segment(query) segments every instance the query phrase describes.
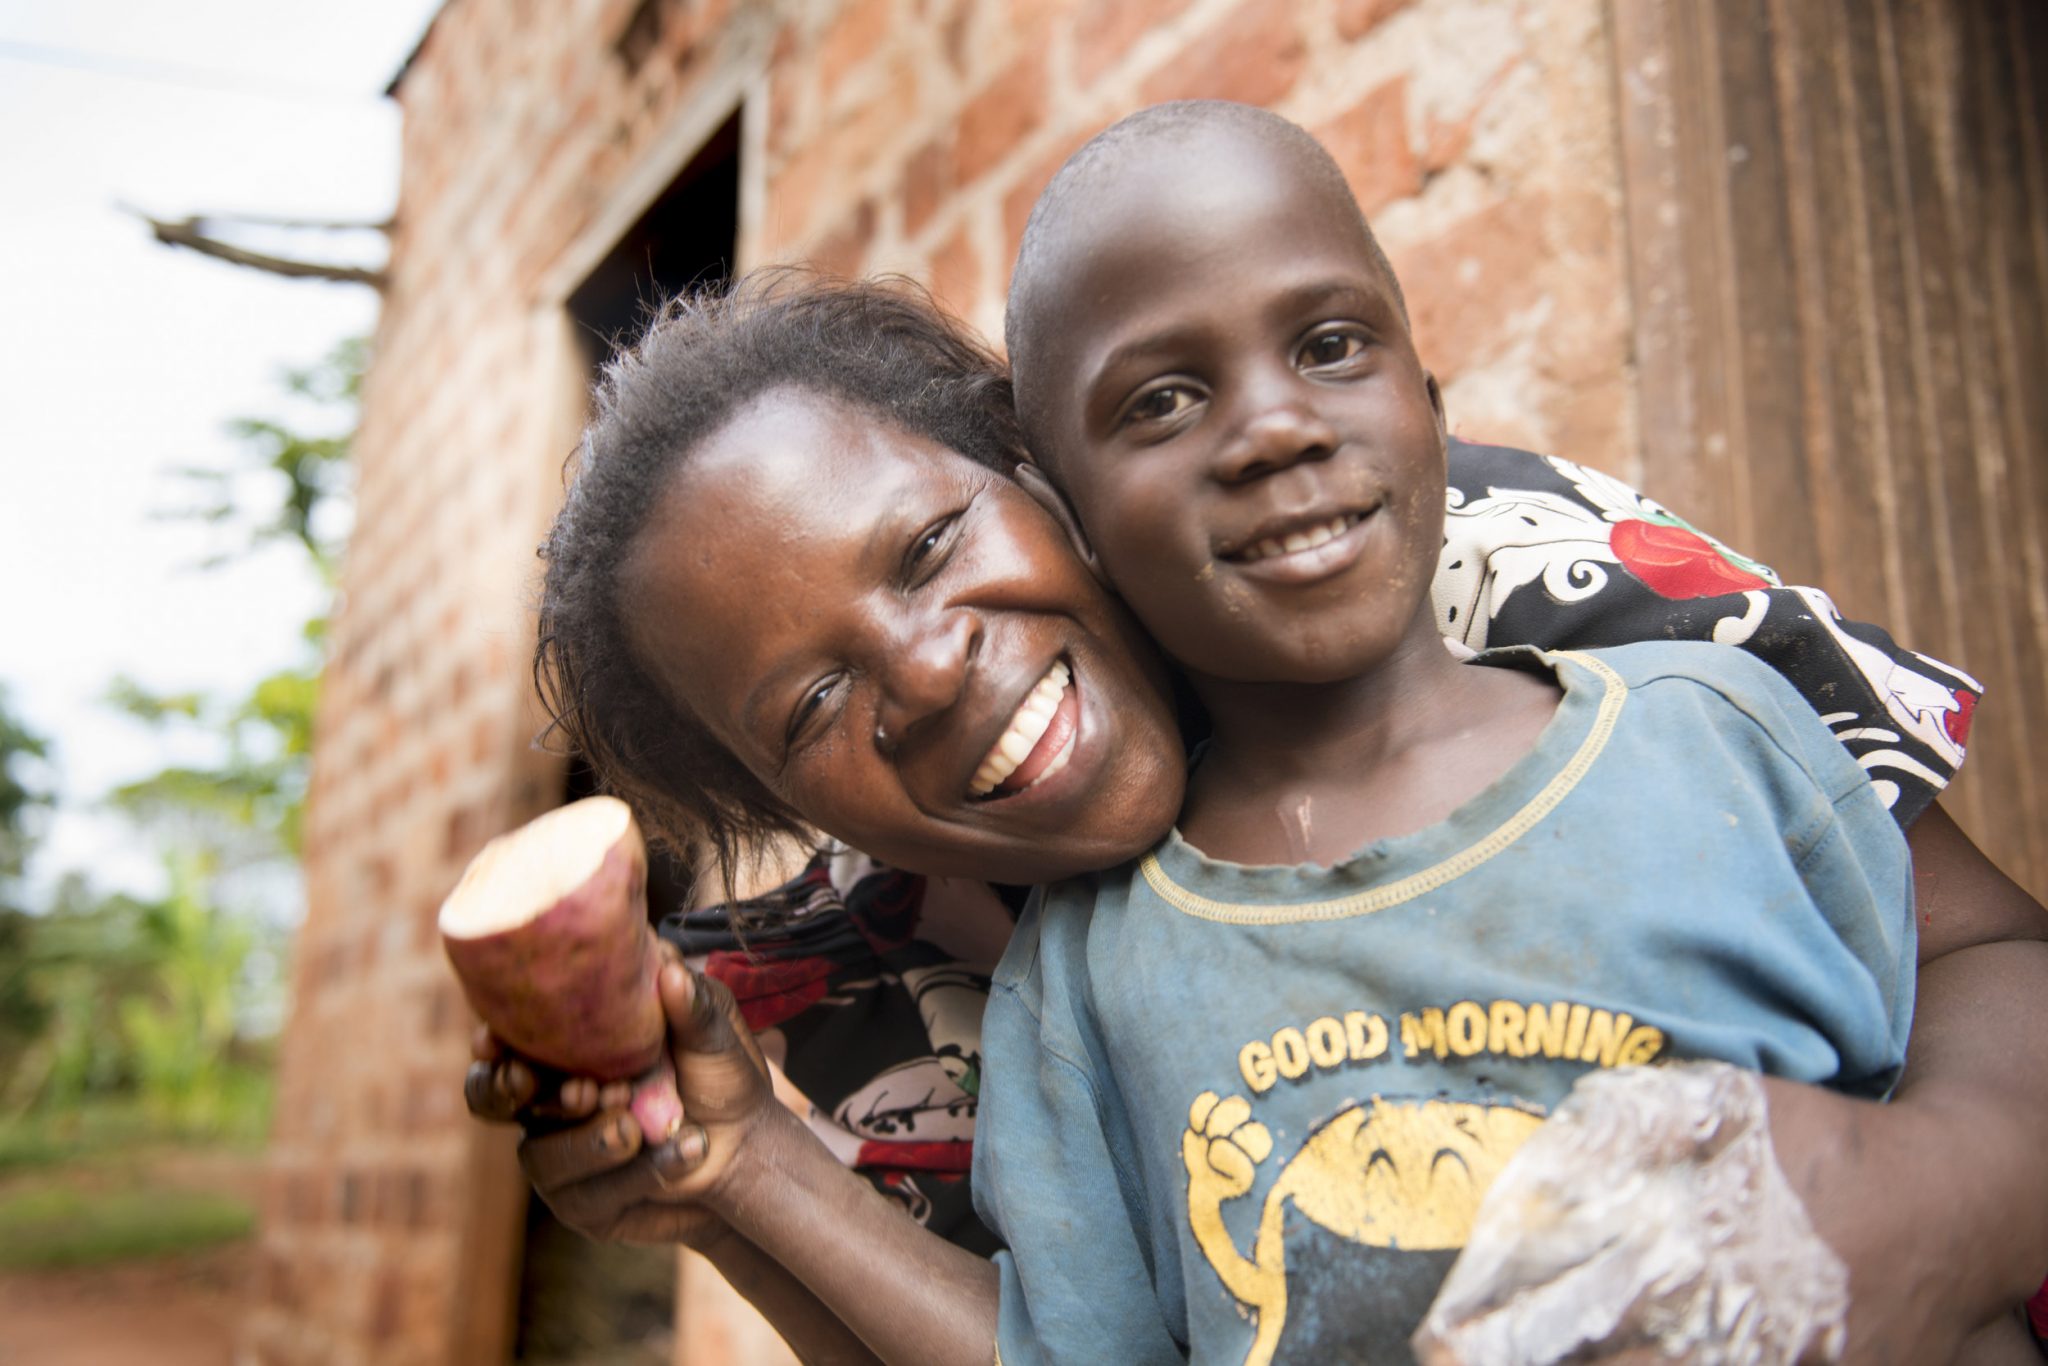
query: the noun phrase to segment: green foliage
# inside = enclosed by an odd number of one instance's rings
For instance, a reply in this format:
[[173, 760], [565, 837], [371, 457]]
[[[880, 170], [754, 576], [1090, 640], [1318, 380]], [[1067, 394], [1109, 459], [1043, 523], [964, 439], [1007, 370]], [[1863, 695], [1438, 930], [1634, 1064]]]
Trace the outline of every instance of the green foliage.
[[[242, 441], [252, 457], [245, 471], [187, 467], [177, 471], [193, 493], [194, 501], [169, 514], [179, 519], [241, 528], [245, 540], [240, 550], [220, 553], [207, 563], [218, 564], [279, 539], [298, 543], [329, 584], [334, 582], [338, 551], [337, 538], [322, 513], [339, 505], [346, 496], [355, 413], [368, 356], [367, 342], [358, 338], [341, 341], [317, 364], [285, 372], [282, 385], [289, 394], [316, 409], [333, 415], [331, 431], [312, 435], [293, 424], [272, 417], [244, 417], [229, 422], [228, 431]], [[270, 482], [278, 491], [268, 508], [251, 508], [240, 477], [253, 470], [275, 476]]]
[[90, 1266], [139, 1257], [190, 1251], [246, 1236], [254, 1227], [255, 1212], [246, 1201], [213, 1192], [153, 1189], [139, 1185], [100, 1190], [73, 1184], [39, 1183], [29, 1188], [0, 1193], [0, 1270]]
[[268, 1052], [239, 1046], [226, 1074], [221, 1111], [209, 1124], [185, 1127], [168, 1121], [134, 1090], [100, 1093], [63, 1107], [44, 1106], [0, 1119], [0, 1181], [41, 1168], [125, 1162], [141, 1151], [199, 1143], [255, 1156], [267, 1136], [274, 1086]]
[[[192, 753], [212, 753], [211, 762], [174, 764], [114, 790], [105, 800], [162, 850], [170, 890], [158, 900], [95, 893], [82, 876], [68, 876], [39, 916], [8, 910], [3, 892], [26, 858], [29, 814], [48, 799], [32, 780], [45, 743], [10, 716], [0, 693], [0, 1163], [9, 1133], [37, 1152], [35, 1136], [62, 1132], [78, 1116], [103, 1113], [110, 1104], [132, 1105], [131, 1134], [197, 1136], [245, 1127], [253, 1049], [245, 1028], [262, 996], [277, 993], [282, 932], [250, 907], [246, 892], [297, 860], [325, 629], [324, 614], [304, 625], [305, 662], [259, 680], [243, 695], [228, 700], [197, 692], [154, 692], [131, 678], [114, 679], [107, 705]], [[277, 542], [297, 545], [331, 585], [336, 560], [335, 511], [345, 500], [348, 450], [367, 347], [351, 340], [315, 365], [285, 374], [283, 385], [301, 413], [319, 412], [325, 425], [313, 433], [272, 417], [246, 418], [230, 425], [250, 453], [243, 469], [181, 472], [208, 497], [174, 515], [242, 529], [246, 543], [219, 561]]]
[[[181, 730], [213, 738], [223, 758], [204, 767], [172, 766], [110, 792], [109, 802], [144, 826], [167, 825], [184, 845], [207, 833], [217, 851], [250, 842], [231, 837], [233, 832], [252, 832], [296, 858], [319, 684], [316, 665], [280, 671], [260, 680], [245, 698], [228, 703], [194, 694], [153, 694], [130, 679], [117, 678], [108, 693], [109, 704], [159, 731]], [[194, 823], [213, 829], [195, 833]]]
[[148, 990], [153, 982], [141, 925], [147, 905], [125, 894], [95, 898], [81, 876], [73, 874], [62, 882], [49, 912], [29, 919], [22, 939], [19, 963], [26, 991], [40, 1017], [40, 1029], [12, 1061], [4, 1092], [0, 1090], [0, 1110], [18, 1111], [38, 1102], [58, 1108], [76, 1105], [86, 1097], [128, 1084], [134, 1074], [118, 1020], [119, 1004], [127, 996]]
[[21, 875], [32, 844], [30, 826], [33, 813], [50, 804], [51, 794], [39, 784], [33, 771], [48, 756], [47, 742], [12, 713], [6, 688], [0, 686], [0, 892]]
[[203, 861], [190, 858], [173, 861], [171, 895], [144, 910], [140, 926], [147, 956], [155, 967], [153, 991], [121, 1000], [120, 1021], [146, 1101], [167, 1119], [180, 1124], [206, 1123], [220, 1110], [229, 1050], [236, 1033], [236, 991], [254, 939], [250, 926], [230, 918], [205, 899]]

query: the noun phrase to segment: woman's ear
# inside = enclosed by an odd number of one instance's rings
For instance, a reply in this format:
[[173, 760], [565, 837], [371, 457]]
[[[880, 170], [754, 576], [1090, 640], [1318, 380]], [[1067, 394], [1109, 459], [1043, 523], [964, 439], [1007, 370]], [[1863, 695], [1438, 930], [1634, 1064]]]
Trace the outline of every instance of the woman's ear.
[[1096, 555], [1074, 511], [1063, 492], [1057, 488], [1038, 465], [1026, 458], [1020, 460], [1013, 471], [1014, 481], [1060, 525], [1076, 555], [1092, 575], [1107, 587], [1107, 581]]

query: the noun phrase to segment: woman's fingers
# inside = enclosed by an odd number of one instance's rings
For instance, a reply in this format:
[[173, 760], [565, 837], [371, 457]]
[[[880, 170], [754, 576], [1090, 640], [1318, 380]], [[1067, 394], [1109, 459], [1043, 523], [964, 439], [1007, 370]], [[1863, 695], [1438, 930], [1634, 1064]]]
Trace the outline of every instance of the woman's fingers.
[[593, 1078], [578, 1076], [565, 1079], [558, 1093], [558, 1102], [561, 1115], [568, 1118], [579, 1119], [589, 1116], [601, 1109], [614, 1109], [623, 1108], [620, 1104], [604, 1105], [600, 1084]]
[[[703, 1127], [688, 1123], [667, 1143], [646, 1148], [639, 1126], [627, 1111], [610, 1111], [570, 1128], [526, 1137], [519, 1148], [522, 1166], [533, 1185], [546, 1197], [573, 1185], [619, 1172], [631, 1164], [646, 1167], [645, 1177], [635, 1177], [637, 1196], [657, 1196], [686, 1178], [700, 1166], [709, 1147]], [[645, 1162], [633, 1164], [644, 1152]]]
[[521, 1059], [507, 1056], [494, 1061], [480, 1059], [470, 1065], [464, 1080], [465, 1102], [472, 1115], [489, 1122], [511, 1122], [536, 1099], [539, 1084], [533, 1072]]
[[656, 981], [671, 1031], [672, 1047], [679, 1053], [718, 1054], [736, 1051], [745, 1055], [765, 1078], [766, 1065], [753, 1034], [746, 1025], [730, 989], [721, 982], [677, 963], [663, 966]]
[[[556, 1195], [570, 1187], [618, 1172], [640, 1153], [642, 1142], [641, 1130], [629, 1113], [620, 1111], [604, 1113], [568, 1128], [524, 1138], [519, 1149], [521, 1165], [532, 1184], [553, 1207]], [[651, 1191], [659, 1188], [649, 1171], [648, 1185]]]
[[721, 1053], [733, 1046], [729, 1026], [712, 993], [710, 980], [678, 963], [668, 963], [660, 969], [657, 980], [658, 989], [670, 1027], [673, 1044], [679, 1051], [691, 1053]]
[[475, 1061], [484, 1062], [495, 1062], [503, 1049], [497, 1037], [486, 1025], [478, 1023], [472, 1032], [471, 1041], [472, 1056]]
[[522, 1166], [537, 1192], [563, 1224], [593, 1239], [697, 1243], [717, 1228], [718, 1220], [695, 1204], [671, 1194], [671, 1188], [702, 1163], [706, 1148], [704, 1131], [687, 1125], [674, 1142], [643, 1150], [639, 1128], [628, 1113], [600, 1115], [571, 1129], [526, 1139], [519, 1150]]
[[696, 1171], [708, 1153], [708, 1135], [701, 1125], [685, 1123], [672, 1140], [648, 1150], [648, 1160], [658, 1181], [665, 1190], [671, 1188]]

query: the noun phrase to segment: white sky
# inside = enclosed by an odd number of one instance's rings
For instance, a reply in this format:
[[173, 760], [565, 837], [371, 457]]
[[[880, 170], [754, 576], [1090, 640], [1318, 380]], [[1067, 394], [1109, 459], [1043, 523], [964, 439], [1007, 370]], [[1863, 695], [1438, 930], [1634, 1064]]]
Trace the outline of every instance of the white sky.
[[[243, 457], [222, 426], [231, 416], [290, 414], [279, 393], [278, 371], [317, 360], [339, 339], [372, 330], [377, 299], [368, 288], [279, 279], [153, 244], [144, 225], [115, 206], [130, 203], [163, 219], [217, 211], [375, 221], [391, 213], [397, 184], [398, 111], [381, 93], [430, 20], [439, 0], [0, 0], [0, 629], [0, 678], [31, 725], [55, 740], [64, 805], [49, 831], [37, 875], [84, 868], [98, 885], [156, 888], [156, 860], [91, 802], [110, 787], [171, 761], [151, 734], [110, 714], [97, 700], [117, 672], [157, 689], [235, 692], [297, 657], [297, 626], [320, 601], [311, 575], [287, 549], [222, 570], [190, 568], [215, 543], [200, 529], [150, 517], [178, 500], [181, 485], [164, 471], [182, 465], [234, 466]], [[313, 235], [289, 244], [307, 255], [342, 246]]]

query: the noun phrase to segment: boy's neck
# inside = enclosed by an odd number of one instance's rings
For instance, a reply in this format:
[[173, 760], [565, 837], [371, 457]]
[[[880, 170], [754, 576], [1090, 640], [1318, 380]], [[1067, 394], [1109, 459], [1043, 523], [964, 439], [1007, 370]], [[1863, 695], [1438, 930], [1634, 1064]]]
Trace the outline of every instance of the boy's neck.
[[1561, 695], [1554, 683], [1519, 670], [1467, 667], [1449, 654], [1426, 603], [1415, 625], [1382, 663], [1366, 674], [1327, 684], [1249, 684], [1202, 678], [1192, 680], [1214, 726], [1209, 747], [1193, 777], [1179, 827], [1189, 842], [1213, 856], [1250, 864], [1335, 863], [1376, 839], [1408, 834], [1436, 823], [1493, 782], [1530, 749]]

